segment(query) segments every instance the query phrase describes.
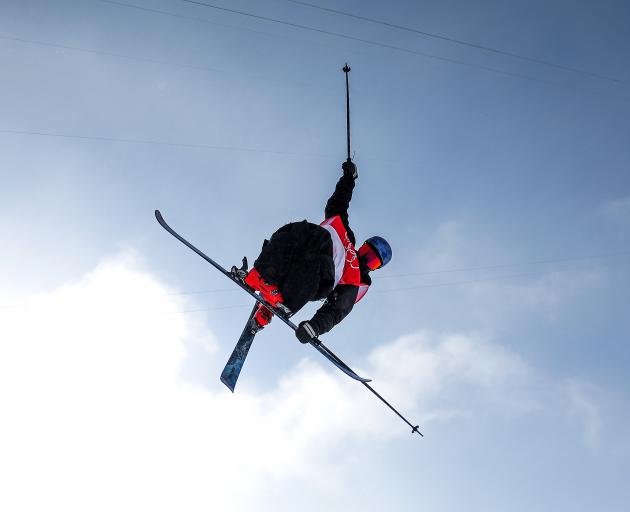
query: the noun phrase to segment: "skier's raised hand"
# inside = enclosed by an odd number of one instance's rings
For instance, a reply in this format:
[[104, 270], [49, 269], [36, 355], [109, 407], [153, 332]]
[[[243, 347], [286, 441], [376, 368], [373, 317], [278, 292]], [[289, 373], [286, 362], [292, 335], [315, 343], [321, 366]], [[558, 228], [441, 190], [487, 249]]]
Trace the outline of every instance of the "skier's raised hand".
[[313, 342], [316, 343], [316, 339], [318, 334], [314, 327], [307, 321], [302, 321], [299, 325], [295, 332], [296, 336], [300, 342], [304, 344]]
[[342, 167], [344, 175], [356, 179], [358, 176], [357, 166], [351, 160], [347, 160], [343, 162]]

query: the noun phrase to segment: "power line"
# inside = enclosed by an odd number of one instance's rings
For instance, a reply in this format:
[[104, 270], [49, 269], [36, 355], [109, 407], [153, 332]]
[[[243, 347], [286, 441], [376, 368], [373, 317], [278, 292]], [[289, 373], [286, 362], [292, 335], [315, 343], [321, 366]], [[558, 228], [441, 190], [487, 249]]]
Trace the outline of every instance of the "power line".
[[[245, 80], [249, 77], [231, 71], [205, 66], [182, 64], [171, 61], [107, 51], [30, 39], [12, 36], [0, 35], [0, 39], [28, 44], [106, 56], [171, 67], [226, 74], [230, 74]], [[268, 18], [251, 15], [255, 17], [277, 22], [310, 30], [379, 46], [456, 64], [484, 70], [490, 72], [569, 90], [576, 92], [574, 88], [550, 81], [479, 65], [472, 64], [454, 59], [446, 58], [395, 46], [362, 39], [281, 21]], [[112, 0], [93, 0], [99, 2], [132, 8], [181, 18], [214, 23], [208, 20], [171, 13], [164, 11], [142, 7]], [[290, 84], [299, 87], [311, 87], [324, 89], [330, 91], [335, 90], [331, 87], [311, 83], [271, 79], [258, 75], [252, 75], [255, 78], [273, 83]], [[200, 4], [208, 7], [226, 10], [232, 13], [233, 10], [218, 7], [207, 4]], [[218, 25], [241, 30], [240, 28], [228, 25], [216, 24]], [[274, 35], [252, 30], [252, 32], [260, 33], [274, 37]], [[601, 95], [588, 91], [582, 91], [597, 96]], [[185, 2], [199, 3], [191, 0], [179, 0]], [[251, 14], [233, 11], [237, 13], [249, 16]], [[627, 98], [616, 98], [625, 101]], [[381, 159], [384, 160], [395, 161], [390, 159]]]
[[[490, 277], [467, 280], [462, 280], [439, 283], [435, 283], [419, 285], [398, 287], [386, 289], [377, 289], [370, 292], [370, 294], [379, 294], [433, 288], [457, 286], [487, 282], [515, 279], [523, 277], [528, 277], [544, 275], [545, 271], [531, 272]], [[192, 292], [183, 292], [178, 295], [200, 294], [226, 290], [203, 290]], [[182, 312], [192, 312], [212, 310], [221, 308], [212, 307], [185, 311]], [[231, 307], [246, 307], [249, 305], [229, 306]], [[238, 288], [234, 288], [234, 291], [238, 291]]]
[[[420, 285], [399, 287], [387, 289], [376, 289], [369, 293], [373, 294], [381, 294], [433, 288], [457, 286], [462, 286], [480, 283], [516, 279], [524, 277], [529, 277], [545, 275], [546, 271], [534, 271], [521, 273], [466, 280], [462, 280], [439, 283], [426, 284]], [[244, 304], [231, 306], [203, 308], [198, 309], [181, 311], [175, 313], [182, 313], [208, 311], [223, 309], [240, 308], [250, 307], [252, 304]], [[202, 291], [200, 292], [185, 292], [181, 294], [183, 295], [190, 293], [205, 293]], [[208, 290], [205, 292], [222, 291], [224, 290]], [[236, 287], [234, 290], [238, 290]]]
[[240, 31], [244, 31], [262, 35], [272, 38], [285, 40], [307, 44], [316, 44], [320, 46], [331, 48], [339, 51], [340, 47], [318, 43], [303, 40], [253, 29], [248, 27], [232, 25], [218, 22], [205, 18], [174, 13], [173, 12], [152, 8], [115, 0], [92, 0], [94, 1], [117, 6], [146, 12], [175, 18], [185, 20], [189, 20]]
[[174, 292], [166, 294], [168, 296], [173, 296], [194, 295], [198, 294], [219, 293], [224, 293], [236, 291], [240, 289], [232, 287], [232, 288], [211, 289], [207, 290], [190, 291], [178, 292]]
[[229, 8], [219, 6], [195, 0], [179, 0], [179, 1], [204, 7], [264, 21], [341, 38], [392, 50], [398, 51], [450, 63], [469, 67], [482, 70], [493, 73], [534, 82], [555, 86], [564, 87], [562, 85], [549, 81], [536, 78], [521, 74], [498, 69], [487, 66], [479, 65], [459, 60], [418, 51], [398, 46], [330, 31], [300, 24]]
[[467, 280], [448, 282], [427, 284], [387, 289], [379, 289], [370, 293], [374, 294], [387, 293], [431, 288], [455, 286], [459, 286], [484, 282], [497, 281], [507, 279], [515, 279], [523, 277], [528, 277], [544, 275], [545, 271], [539, 271], [535, 272], [532, 272], [490, 277]]
[[544, 60], [530, 57], [515, 53], [458, 39], [397, 24], [385, 21], [367, 17], [339, 10], [325, 7], [298, 0], [285, 0], [291, 3], [316, 9], [327, 12], [397, 29], [417, 34], [423, 36], [437, 39], [501, 55], [551, 67], [621, 84], [627, 83], [621, 80], [596, 73], [586, 70]]
[[[546, 85], [575, 91], [575, 89], [562, 84], [485, 66], [472, 64], [467, 62], [418, 51], [345, 35], [284, 21], [205, 3], [186, 0], [181, 1], [228, 12], [266, 21], [278, 23], [294, 27], [361, 42], [368, 44], [413, 54], [454, 64], [470, 67]], [[146, 7], [115, 0], [94, 0], [94, 1], [138, 10], [172, 17], [181, 19], [197, 21], [232, 29], [251, 32], [264, 35], [269, 37], [295, 41], [305, 44], [314, 44], [320, 46], [338, 49], [338, 47], [312, 41], [306, 41], [243, 27], [225, 24], [198, 17], [178, 14], [167, 11]], [[325, 86], [318, 86], [327, 89], [333, 89]], [[582, 91], [591, 94], [595, 94], [588, 91]]]
[[[216, 306], [204, 308], [198, 308], [185, 310], [165, 312], [157, 311], [142, 311], [146, 314], [159, 315], [170, 315], [190, 313], [198, 312], [215, 311], [243, 308], [247, 307], [251, 307], [251, 303], [249, 304], [242, 304], [222, 306]], [[10, 305], [0, 306], [0, 309], [28, 309], [32, 306], [28, 304], [22, 304], [20, 305]]]
[[597, 259], [611, 258], [630, 254], [630, 251], [619, 251], [619, 252], [588, 256], [547, 259], [529, 261], [525, 262], [471, 267], [467, 267], [429, 271], [400, 274], [394, 274], [379, 276], [380, 279], [430, 275], [468, 271], [489, 270], [522, 266], [545, 264], [562, 263], [576, 261], [581, 261]]
[[[108, 142], [163, 146], [224, 151], [245, 152], [293, 156], [297, 156], [326, 159], [337, 158], [336, 154], [291, 151], [269, 150], [270, 149], [230, 146], [225, 146], [154, 140], [101, 136], [97, 136], [28, 130], [6, 129], [0, 128], [0, 134], [22, 135], [81, 140], [88, 140]], [[391, 159], [387, 158], [367, 156], [362, 160], [371, 161], [394, 162], [411, 162], [411, 160]]]
[[[378, 294], [430, 288], [442, 287], [459, 286], [482, 282], [497, 281], [507, 279], [514, 279], [522, 277], [530, 277], [545, 274], [540, 270], [539, 272], [534, 272], [491, 277], [478, 279], [429, 284], [405, 287], [399, 287], [382, 290], [378, 289], [370, 292], [371, 295]], [[244, 304], [224, 306], [213, 306], [206, 308], [199, 308], [170, 312], [146, 312], [153, 314], [178, 314], [219, 310], [240, 308], [251, 307], [251, 304]], [[0, 307], [0, 309], [16, 309], [29, 308], [30, 304], [23, 304], [21, 305], [5, 305]], [[225, 290], [204, 290], [206, 291], [186, 292], [182, 292], [178, 294], [167, 294], [170, 295], [185, 295], [207, 293]], [[233, 290], [238, 291], [238, 287]]]
[[272, 83], [285, 85], [290, 84], [300, 87], [306, 87], [321, 88], [331, 91], [335, 89], [330, 87], [306, 83], [272, 79], [256, 75], [248, 77], [242, 74], [222, 69], [212, 67], [183, 64], [164, 60], [94, 49], [30, 39], [4, 35], [0, 35], [0, 39], [21, 43], [85, 53], [93, 54], [147, 63], [176, 68], [232, 75], [247, 80], [254, 78]]
[[[371, 294], [380, 294], [441, 287], [460, 286], [479, 283], [505, 280], [544, 275], [546, 271], [537, 271], [533, 272], [528, 272], [467, 280], [463, 280], [392, 288], [383, 290], [379, 289], [373, 290]], [[241, 308], [251, 307], [251, 304], [240, 304], [224, 306], [216, 306], [171, 312], [148, 312], [154, 314], [179, 314], [197, 312], [214, 311]], [[239, 288], [203, 290], [184, 292], [179, 292], [164, 294], [167, 296], [175, 296], [201, 294], [218, 292], [239, 291]], [[0, 309], [14, 309], [29, 308], [30, 304], [17, 304], [13, 305], [0, 305]], [[591, 257], [583, 258], [572, 258], [552, 260], [543, 260], [547, 263], [552, 262], [561, 262], [570, 261], [576, 259], [586, 259]], [[476, 267], [467, 269], [447, 269], [440, 272], [457, 272], [465, 270], [475, 270], [482, 267]], [[482, 268], [498, 268], [499, 266], [488, 266]], [[523, 264], [510, 264], [501, 266], [514, 266]], [[534, 264], [532, 262], [524, 264]]]
[[154, 145], [189, 148], [229, 151], [235, 151], [259, 153], [316, 157], [328, 158], [333, 156], [324, 154], [314, 153], [272, 150], [253, 148], [230, 146], [223, 146], [204, 144], [184, 143], [154, 140], [136, 139], [121, 138], [117, 137], [95, 136], [37, 131], [6, 129], [0, 129], [0, 133], [35, 136], [101, 141], [123, 143]]
[[[543, 264], [558, 264], [576, 261], [585, 261], [589, 260], [611, 258], [623, 255], [629, 255], [630, 251], [621, 251], [617, 252], [593, 256], [586, 256], [536, 260], [525, 262], [495, 265], [446, 269], [432, 271], [401, 274], [379, 275], [377, 279], [397, 278], [404, 277], [420, 276], [483, 270], [495, 270], [505, 268]], [[376, 290], [376, 292], [395, 291], [401, 290], [448, 286], [472, 283], [489, 280], [513, 278], [522, 276], [539, 275], [545, 272], [537, 271], [538, 272], [525, 273], [506, 276], [495, 276], [481, 279], [430, 284], [384, 290]], [[178, 292], [167, 294], [170, 295], [196, 295], [216, 293], [223, 293], [240, 290], [237, 288], [218, 288], [216, 289], [210, 289]]]
[[154, 313], [157, 314], [163, 314], [167, 315], [183, 314], [199, 312], [214, 311], [233, 309], [238, 309], [242, 308], [251, 307], [251, 303], [249, 304], [244, 304], [225, 306], [220, 306], [207, 308], [203, 308], [184, 310], [171, 312], [161, 313]]

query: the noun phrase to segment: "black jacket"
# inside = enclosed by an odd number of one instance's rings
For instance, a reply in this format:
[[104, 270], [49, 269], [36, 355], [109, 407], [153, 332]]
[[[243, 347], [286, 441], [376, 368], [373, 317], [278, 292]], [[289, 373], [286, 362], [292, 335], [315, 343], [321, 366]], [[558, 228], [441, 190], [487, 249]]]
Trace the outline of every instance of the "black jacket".
[[[318, 334], [326, 333], [345, 318], [353, 308], [357, 298], [359, 287], [346, 284], [341, 284], [336, 286], [328, 296], [324, 304], [314, 315], [310, 322]], [[325, 217], [328, 218], [339, 215], [353, 245], [356, 246], [356, 238], [349, 225], [349, 218], [348, 211], [355, 184], [355, 180], [350, 176], [344, 174], [338, 181], [334, 192], [327, 202], [325, 210]], [[361, 264], [361, 282], [366, 285], [371, 285], [371, 280], [367, 268]]]

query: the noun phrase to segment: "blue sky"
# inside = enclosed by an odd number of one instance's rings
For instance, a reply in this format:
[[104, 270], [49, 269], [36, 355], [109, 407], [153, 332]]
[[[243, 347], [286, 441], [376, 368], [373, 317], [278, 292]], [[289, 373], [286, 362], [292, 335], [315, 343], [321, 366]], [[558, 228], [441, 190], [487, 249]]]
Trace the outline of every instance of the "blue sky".
[[[282, 0], [220, 2], [215, 5], [350, 36], [343, 38], [176, 0], [67, 1], [7, 0], [0, 5], [0, 235], [0, 475], [10, 491], [1, 493], [0, 504], [5, 510], [175, 510], [345, 510], [350, 503], [365, 510], [624, 510], [630, 497], [629, 368], [630, 231], [629, 8], [622, 2], [369, 2], [312, 0], [319, 5], [575, 69], [562, 69], [338, 15]], [[405, 425], [361, 387], [351, 383], [276, 321], [256, 339], [234, 396], [217, 380], [252, 305], [247, 297], [161, 229], [152, 214], [158, 207], [172, 226], [225, 266], [256, 256], [262, 240], [287, 221], [320, 219], [345, 157], [343, 63], [350, 62], [353, 146], [360, 175], [351, 209], [351, 225], [360, 240], [377, 233], [391, 241], [395, 257], [351, 316], [325, 337], [326, 342], [423, 429], [425, 439], [411, 437]], [[318, 305], [302, 310], [306, 319]]]

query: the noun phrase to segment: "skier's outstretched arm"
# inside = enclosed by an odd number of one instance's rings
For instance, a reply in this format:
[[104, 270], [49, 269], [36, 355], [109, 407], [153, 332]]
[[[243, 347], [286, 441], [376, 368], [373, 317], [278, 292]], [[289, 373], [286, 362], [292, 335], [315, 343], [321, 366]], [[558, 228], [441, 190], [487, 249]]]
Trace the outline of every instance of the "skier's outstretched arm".
[[324, 304], [318, 310], [309, 322], [318, 335], [326, 333], [339, 323], [350, 313], [354, 306], [357, 296], [359, 288], [353, 285], [338, 285], [329, 296]]
[[343, 174], [336, 185], [335, 190], [327, 202], [325, 210], [325, 217], [329, 218], [339, 214], [344, 224], [348, 228], [348, 211], [354, 188], [357, 175], [357, 169], [355, 164], [351, 161], [347, 161], [342, 164]]

